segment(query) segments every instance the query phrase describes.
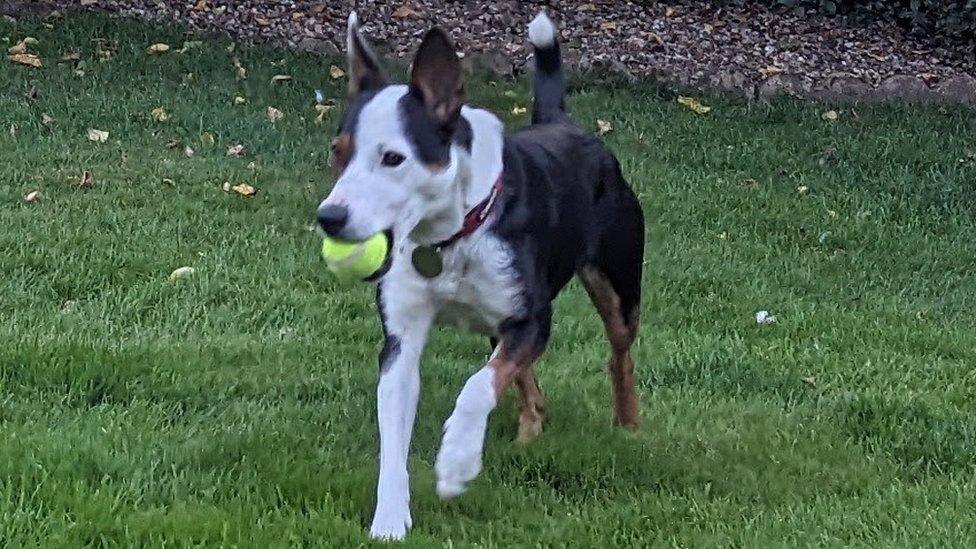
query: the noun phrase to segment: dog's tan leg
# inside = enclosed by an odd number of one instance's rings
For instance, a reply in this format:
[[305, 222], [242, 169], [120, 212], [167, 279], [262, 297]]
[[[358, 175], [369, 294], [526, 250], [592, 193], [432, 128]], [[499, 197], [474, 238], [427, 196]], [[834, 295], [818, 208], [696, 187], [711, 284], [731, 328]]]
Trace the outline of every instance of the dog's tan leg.
[[523, 444], [529, 443], [541, 434], [544, 417], [545, 404], [543, 395], [538, 387], [532, 365], [528, 363], [517, 371], [515, 380], [520, 396], [520, 406], [519, 425], [517, 441]]
[[636, 308], [630, 318], [624, 318], [621, 309], [619, 296], [605, 276], [595, 269], [588, 269], [580, 272], [580, 277], [591, 299], [602, 319], [611, 348], [611, 357], [609, 363], [609, 370], [611, 378], [613, 401], [613, 425], [635, 428], [639, 425], [639, 403], [635, 388], [634, 365], [630, 352], [630, 348], [636, 337], [638, 320]]

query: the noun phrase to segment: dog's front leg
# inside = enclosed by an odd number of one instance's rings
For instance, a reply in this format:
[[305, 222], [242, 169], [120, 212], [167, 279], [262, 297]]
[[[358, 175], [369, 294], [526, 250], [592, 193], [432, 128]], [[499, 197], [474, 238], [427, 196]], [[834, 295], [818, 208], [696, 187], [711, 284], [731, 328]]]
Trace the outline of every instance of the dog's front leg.
[[383, 319], [385, 341], [380, 356], [380, 374], [377, 391], [377, 406], [380, 441], [380, 458], [376, 508], [370, 531], [371, 537], [379, 539], [402, 539], [412, 524], [409, 505], [408, 454], [420, 388], [419, 361], [434, 314], [430, 307], [413, 300], [398, 299], [398, 293], [394, 291], [384, 292], [382, 288], [378, 292], [377, 304]]

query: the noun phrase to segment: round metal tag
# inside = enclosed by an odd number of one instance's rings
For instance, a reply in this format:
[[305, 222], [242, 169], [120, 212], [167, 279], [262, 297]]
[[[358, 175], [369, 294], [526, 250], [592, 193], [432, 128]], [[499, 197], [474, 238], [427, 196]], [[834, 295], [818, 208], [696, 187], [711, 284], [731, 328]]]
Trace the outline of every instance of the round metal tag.
[[439, 252], [432, 247], [428, 246], [418, 246], [412, 253], [411, 260], [416, 271], [421, 275], [427, 278], [434, 278], [441, 274], [443, 267], [443, 262]]

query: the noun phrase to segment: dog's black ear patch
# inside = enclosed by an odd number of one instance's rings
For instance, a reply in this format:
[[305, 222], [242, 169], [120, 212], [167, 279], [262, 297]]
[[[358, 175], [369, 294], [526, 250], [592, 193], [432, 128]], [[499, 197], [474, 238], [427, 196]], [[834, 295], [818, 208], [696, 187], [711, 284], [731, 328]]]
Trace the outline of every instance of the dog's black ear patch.
[[457, 120], [464, 100], [464, 94], [461, 64], [452, 41], [444, 31], [435, 27], [426, 34], [413, 61], [410, 84], [412, 91], [421, 98], [428, 114], [435, 123], [448, 125]]
[[387, 79], [376, 57], [367, 43], [360, 33], [357, 16], [353, 13], [349, 18], [347, 32], [347, 43], [348, 73], [349, 82], [348, 89], [351, 98], [361, 93], [378, 89], [386, 85]]

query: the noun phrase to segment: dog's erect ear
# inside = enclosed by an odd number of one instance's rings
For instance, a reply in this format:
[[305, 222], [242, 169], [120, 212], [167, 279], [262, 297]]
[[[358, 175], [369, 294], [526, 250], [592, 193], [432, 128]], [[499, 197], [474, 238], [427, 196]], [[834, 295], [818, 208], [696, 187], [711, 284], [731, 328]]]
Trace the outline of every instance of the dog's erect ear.
[[386, 84], [386, 77], [369, 45], [360, 34], [358, 18], [355, 12], [352, 12], [348, 18], [347, 33], [347, 46], [349, 89], [350, 98], [361, 92], [379, 88]]
[[435, 27], [426, 34], [413, 61], [411, 73], [411, 85], [422, 97], [428, 113], [437, 123], [446, 124], [454, 122], [457, 118], [464, 100], [464, 95], [461, 64], [451, 39], [444, 31]]

